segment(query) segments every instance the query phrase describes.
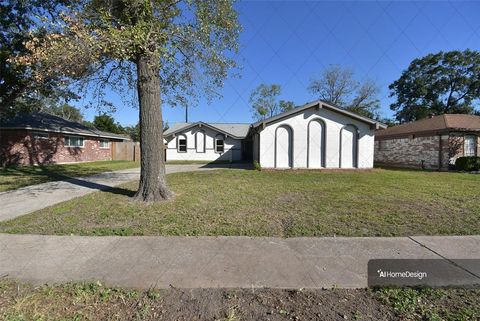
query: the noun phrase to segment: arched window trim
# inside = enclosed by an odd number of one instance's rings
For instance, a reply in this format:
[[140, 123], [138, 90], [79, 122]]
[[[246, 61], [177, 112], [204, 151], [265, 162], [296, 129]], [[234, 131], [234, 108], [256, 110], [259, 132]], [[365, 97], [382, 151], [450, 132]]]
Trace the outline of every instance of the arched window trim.
[[339, 148], [339, 168], [342, 168], [342, 144], [343, 130], [348, 127], [353, 127], [355, 130], [355, 148], [354, 152], [355, 154], [353, 158], [354, 164], [353, 163], [353, 168], [358, 168], [359, 158], [359, 130], [357, 126], [353, 124], [346, 124], [341, 128], [340, 132], [339, 143], [340, 141]]
[[310, 163], [309, 165], [310, 159], [310, 126], [312, 122], [317, 122], [321, 124], [322, 128], [322, 139], [321, 143], [322, 151], [320, 165], [321, 163], [321, 167], [326, 168], [326, 141], [327, 143], [326, 136], [326, 125], [325, 121], [321, 118], [317, 117], [311, 120], [310, 120], [307, 126], [307, 168], [310, 168]]
[[[221, 134], [217, 134], [214, 138], [214, 152], [219, 154], [223, 154], [225, 151], [225, 135]], [[222, 150], [220, 151], [218, 151], [218, 142], [220, 139], [223, 143]]]
[[[179, 134], [181, 135], [177, 135], [177, 152], [180, 153], [186, 153], [188, 149], [188, 143], [187, 138], [185, 134]], [[185, 141], [185, 150], [183, 151], [180, 150], [180, 139], [184, 139]]]
[[[206, 151], [206, 134], [204, 130], [198, 130], [195, 134], [195, 149], [196, 153], [205, 153]], [[198, 134], [201, 133], [203, 134], [203, 151], [198, 152]]]
[[274, 168], [277, 168], [277, 141], [278, 133], [277, 133], [279, 128], [283, 128], [287, 129], [290, 133], [289, 138], [289, 147], [291, 144], [291, 149], [289, 157], [289, 168], [293, 168], [294, 161], [293, 157], [294, 153], [294, 131], [292, 127], [287, 124], [283, 124], [278, 126], [275, 130], [274, 151]]

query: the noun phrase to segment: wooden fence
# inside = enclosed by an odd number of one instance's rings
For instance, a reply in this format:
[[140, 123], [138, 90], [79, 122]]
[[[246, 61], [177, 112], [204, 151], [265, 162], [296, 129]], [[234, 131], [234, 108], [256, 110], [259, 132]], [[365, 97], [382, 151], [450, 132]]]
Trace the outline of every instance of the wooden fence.
[[114, 142], [112, 145], [112, 160], [119, 160], [136, 161], [140, 161], [140, 144], [137, 142]]

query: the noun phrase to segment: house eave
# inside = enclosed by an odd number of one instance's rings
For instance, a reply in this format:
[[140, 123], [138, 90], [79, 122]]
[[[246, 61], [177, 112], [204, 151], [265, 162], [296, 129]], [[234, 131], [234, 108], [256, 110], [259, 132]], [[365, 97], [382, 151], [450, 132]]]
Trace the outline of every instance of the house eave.
[[38, 131], [54, 133], [58, 133], [70, 135], [84, 136], [91, 137], [107, 138], [121, 140], [131, 140], [131, 139], [127, 137], [123, 137], [107, 135], [103, 135], [94, 133], [84, 132], [77, 132], [61, 130], [49, 129], [32, 127], [28, 126], [23, 126], [21, 127], [0, 127], [1, 130], [23, 130]]
[[178, 129], [172, 132], [167, 135], [164, 134], [163, 138], [175, 137], [176, 134], [195, 127], [199, 125], [199, 128], [204, 127], [206, 127], [219, 132], [228, 137], [235, 139], [242, 140], [240, 139], [245, 139], [246, 136], [240, 137], [242, 136], [231, 135], [233, 134], [224, 131], [218, 128], [207, 123], [201, 122], [196, 122], [186, 126]]
[[395, 134], [385, 135], [381, 135], [375, 134], [375, 140], [379, 141], [381, 140], [400, 139], [405, 138], [420, 137], [424, 137], [442, 135], [453, 133], [480, 133], [480, 129], [462, 128], [448, 128], [444, 129], [420, 131], [406, 133]]
[[304, 106], [298, 107], [291, 110], [261, 121], [257, 122], [251, 125], [256, 128], [262, 126], [262, 130], [268, 124], [278, 122], [283, 120], [287, 118], [298, 114], [308, 109], [313, 108], [320, 109], [325, 108], [345, 115], [368, 124], [375, 127], [371, 129], [382, 128], [386, 128], [386, 125], [375, 120], [365, 117], [359, 115], [343, 109], [332, 105], [320, 100], [318, 100], [313, 102], [305, 104]]

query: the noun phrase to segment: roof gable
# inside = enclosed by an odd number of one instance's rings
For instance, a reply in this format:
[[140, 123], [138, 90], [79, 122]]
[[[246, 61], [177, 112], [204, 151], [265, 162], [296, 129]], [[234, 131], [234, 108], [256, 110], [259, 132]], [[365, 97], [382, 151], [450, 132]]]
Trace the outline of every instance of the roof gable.
[[304, 105], [285, 112], [281, 113], [277, 115], [255, 123], [251, 126], [256, 127], [278, 121], [284, 119], [302, 112], [308, 109], [313, 108], [324, 108], [347, 116], [352, 118], [366, 123], [372, 125], [374, 125], [379, 128], [385, 128], [387, 126], [375, 120], [357, 114], [346, 110], [342, 108], [328, 103], [321, 100], [316, 100], [316, 101], [308, 103]]
[[218, 132], [222, 133], [226, 135], [237, 139], [241, 139], [246, 137], [251, 126], [250, 124], [245, 124], [223, 123], [212, 123], [197, 122], [193, 123], [175, 123], [168, 129], [164, 133], [165, 137], [171, 136], [179, 132], [184, 131], [191, 128], [197, 127], [206, 127]]

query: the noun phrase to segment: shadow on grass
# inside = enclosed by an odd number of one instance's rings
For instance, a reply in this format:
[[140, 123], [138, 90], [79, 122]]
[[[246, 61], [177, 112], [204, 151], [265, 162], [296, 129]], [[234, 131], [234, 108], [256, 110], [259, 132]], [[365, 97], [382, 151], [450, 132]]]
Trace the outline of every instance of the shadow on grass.
[[64, 181], [80, 186], [101, 191], [106, 192], [113, 194], [122, 195], [130, 197], [134, 196], [136, 192], [131, 190], [117, 187], [113, 187], [106, 185], [88, 181], [76, 178], [68, 178], [66, 175]]
[[253, 170], [253, 166], [251, 162], [237, 162], [233, 163], [229, 162], [210, 162], [205, 164], [200, 168], [216, 168], [220, 169], [224, 168], [239, 169], [249, 170]]
[[[114, 187], [85, 180], [67, 175], [54, 170], [52, 170], [44, 166], [37, 166], [32, 168], [24, 167], [8, 167], [3, 169], [4, 172], [8, 172], [9, 176], [15, 175], [16, 176], [22, 177], [34, 175], [46, 178], [38, 182], [38, 184], [49, 182], [56, 182], [65, 181], [72, 184], [90, 189], [102, 191], [114, 194], [122, 195], [130, 197], [134, 197], [135, 191], [130, 190], [117, 187]], [[56, 189], [56, 185], [50, 187], [52, 192]], [[28, 182], [23, 187], [30, 185]], [[22, 173], [20, 175], [15, 173]], [[63, 187], [59, 187], [60, 190]]]

